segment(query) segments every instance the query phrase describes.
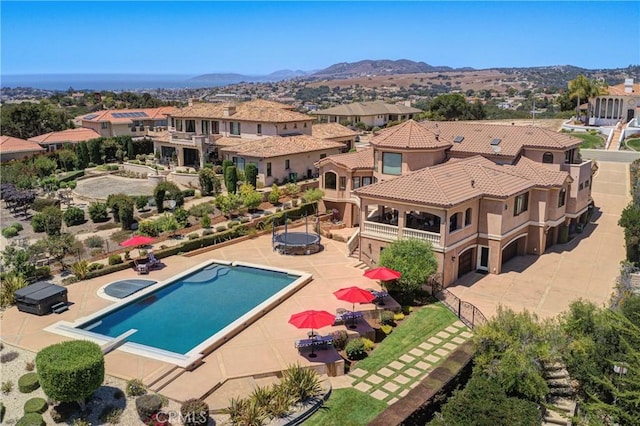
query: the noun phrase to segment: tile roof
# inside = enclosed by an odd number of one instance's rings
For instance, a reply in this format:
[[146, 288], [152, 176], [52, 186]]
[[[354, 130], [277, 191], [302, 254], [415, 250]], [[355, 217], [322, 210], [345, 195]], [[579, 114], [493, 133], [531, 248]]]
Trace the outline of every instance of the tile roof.
[[373, 170], [374, 164], [373, 149], [369, 148], [359, 151], [329, 156], [317, 162], [319, 166], [330, 162], [344, 167], [350, 170], [367, 169]]
[[274, 136], [263, 139], [245, 142], [232, 147], [222, 148], [223, 151], [249, 157], [264, 158], [275, 157], [305, 152], [309, 152], [344, 147], [342, 143], [317, 138], [307, 135], [298, 135], [294, 136]]
[[[217, 136], [214, 140], [214, 145], [221, 147], [230, 147], [238, 145], [256, 141], [256, 139], [248, 139], [236, 137]], [[260, 138], [259, 141], [265, 138]]]
[[359, 102], [341, 105], [326, 109], [313, 112], [313, 114], [320, 115], [354, 116], [367, 116], [374, 115], [397, 114], [410, 114], [423, 112], [422, 110], [404, 105], [392, 104], [380, 101], [373, 101], [371, 102]]
[[79, 127], [80, 128], [69, 129], [61, 131], [48, 133], [30, 138], [28, 139], [31, 141], [43, 144], [63, 143], [67, 142], [70, 143], [86, 141], [101, 137], [95, 130], [87, 128]]
[[325, 139], [329, 139], [341, 137], [355, 137], [358, 133], [338, 123], [323, 123], [319, 124], [312, 124], [312, 135], [319, 138]]
[[610, 86], [607, 89], [609, 95], [616, 96], [640, 96], [640, 83], [633, 83], [633, 93], [625, 93], [625, 86], [623, 82], [621, 84]]
[[[465, 137], [460, 143], [454, 142], [450, 150], [453, 154], [454, 152], [494, 156], [497, 155], [515, 158], [523, 148], [556, 149], [576, 148], [583, 142], [579, 139], [569, 135], [538, 127], [530, 126], [510, 126], [494, 124], [455, 122], [437, 122], [425, 121], [420, 124], [440, 134], [440, 139], [452, 141], [459, 136]], [[491, 144], [493, 139], [500, 139], [499, 148], [499, 154], [495, 152]]]
[[288, 110], [292, 110], [296, 108], [291, 105], [286, 104], [275, 101], [263, 99], [257, 99], [245, 102], [244, 105], [259, 108], [278, 108]]
[[[173, 117], [189, 118], [221, 119], [235, 121], [270, 122], [277, 123], [305, 121], [312, 121], [313, 117], [293, 111], [279, 107], [259, 107], [253, 106], [248, 102], [233, 105], [208, 103], [196, 103], [190, 106], [178, 109], [170, 115]], [[225, 116], [224, 111], [230, 106], [235, 106], [236, 112], [229, 116]]]
[[413, 120], [409, 120], [400, 124], [383, 130], [379, 132], [371, 139], [370, 144], [377, 148], [406, 149], [444, 149], [452, 146], [451, 139], [441, 138], [438, 132], [421, 125]]
[[[167, 114], [171, 114], [177, 108], [169, 106], [169, 107], [148, 108], [130, 109], [106, 110], [98, 111], [84, 115], [79, 117], [82, 121], [99, 122], [124, 123], [131, 123], [135, 120], [143, 121], [146, 120], [165, 120]], [[126, 114], [129, 113], [142, 113], [146, 114], [145, 116], [135, 117], [131, 117], [121, 116], [121, 114]], [[114, 114], [119, 114], [115, 116]]]
[[4, 153], [5, 154], [23, 152], [41, 152], [46, 150], [38, 144], [32, 141], [22, 139], [14, 137], [4, 135], [0, 137], [0, 154]]
[[569, 176], [566, 172], [556, 171], [532, 164], [531, 160], [525, 159], [523, 164], [510, 165], [498, 165], [487, 159], [480, 156], [475, 156], [470, 158], [446, 163], [422, 169], [412, 173], [357, 189], [356, 195], [410, 202], [420, 204], [450, 207], [477, 197], [486, 196], [505, 198], [534, 187], [561, 186]]

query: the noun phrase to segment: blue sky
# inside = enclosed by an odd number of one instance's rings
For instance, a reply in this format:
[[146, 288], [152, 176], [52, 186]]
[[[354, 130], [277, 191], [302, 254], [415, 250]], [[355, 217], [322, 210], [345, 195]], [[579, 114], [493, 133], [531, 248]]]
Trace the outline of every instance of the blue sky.
[[436, 65], [477, 68], [535, 66], [568, 64], [589, 68], [616, 68], [640, 63], [640, 2], [414, 2], [177, 2], [31, 2], [1, 0], [1, 74], [42, 73], [117, 73], [198, 74], [211, 72], [266, 73], [281, 69], [318, 70], [338, 62], [350, 62], [365, 59], [410, 59]]

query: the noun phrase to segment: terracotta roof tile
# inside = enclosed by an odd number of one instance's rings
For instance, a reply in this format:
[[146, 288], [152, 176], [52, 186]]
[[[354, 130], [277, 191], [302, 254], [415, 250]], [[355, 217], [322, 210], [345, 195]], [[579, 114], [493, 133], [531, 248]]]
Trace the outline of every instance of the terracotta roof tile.
[[170, 116], [180, 118], [195, 118], [220, 119], [236, 121], [273, 122], [277, 123], [307, 121], [313, 120], [313, 117], [293, 111], [279, 107], [259, 107], [253, 106], [248, 102], [230, 106], [235, 106], [235, 113], [229, 116], [225, 116], [225, 110], [230, 105], [207, 103], [197, 103], [177, 110]]
[[607, 89], [608, 94], [614, 96], [640, 96], [640, 83], [633, 83], [633, 93], [625, 93], [625, 86], [623, 82], [621, 84], [610, 86]]
[[22, 139], [14, 137], [4, 135], [0, 137], [0, 154], [4, 153], [5, 154], [23, 152], [42, 152], [47, 150], [38, 144], [32, 141]]
[[298, 135], [294, 136], [275, 136], [262, 139], [245, 142], [231, 147], [223, 148], [223, 151], [249, 157], [264, 158], [275, 157], [305, 152], [310, 152], [335, 148], [341, 148], [345, 145], [341, 143], [317, 138], [307, 135]]
[[31, 141], [44, 144], [63, 143], [75, 143], [85, 141], [92, 139], [98, 138], [101, 136], [95, 130], [87, 128], [79, 128], [69, 129], [61, 131], [48, 133], [30, 138], [28, 139]]
[[313, 124], [312, 129], [312, 136], [324, 139], [328, 139], [342, 137], [355, 137], [358, 133], [338, 123], [323, 123], [319, 124]]
[[403, 105], [391, 104], [380, 101], [374, 101], [370, 102], [359, 102], [341, 105], [322, 110], [315, 111], [314, 114], [319, 115], [357, 116], [383, 115], [390, 114], [410, 114], [421, 113], [423, 110]]
[[487, 159], [480, 156], [475, 156], [467, 159], [449, 162], [419, 170], [412, 173], [357, 189], [356, 195], [411, 202], [420, 204], [450, 207], [477, 197], [486, 196], [505, 198], [534, 187], [562, 186], [568, 176], [568, 172], [554, 171], [527, 159], [522, 159], [515, 165], [498, 165]]
[[321, 165], [330, 162], [344, 167], [351, 170], [357, 170], [368, 169], [373, 170], [374, 166], [373, 150], [370, 148], [359, 151], [329, 156], [321, 160], [316, 164]]
[[443, 149], [452, 146], [451, 139], [441, 138], [438, 132], [421, 125], [413, 120], [409, 120], [397, 125], [383, 130], [377, 133], [370, 141], [371, 145], [377, 148], [404, 149]]
[[[456, 122], [436, 122], [426, 121], [419, 124], [439, 133], [441, 139], [452, 141], [459, 136], [464, 137], [461, 143], [454, 142], [450, 150], [453, 153], [463, 153], [496, 156], [496, 155], [514, 158], [520, 153], [523, 148], [558, 149], [574, 148], [579, 146], [583, 141], [567, 134], [555, 132], [551, 130], [532, 126], [509, 126], [493, 124]], [[498, 154], [492, 149], [491, 141], [495, 139], [500, 139]]]

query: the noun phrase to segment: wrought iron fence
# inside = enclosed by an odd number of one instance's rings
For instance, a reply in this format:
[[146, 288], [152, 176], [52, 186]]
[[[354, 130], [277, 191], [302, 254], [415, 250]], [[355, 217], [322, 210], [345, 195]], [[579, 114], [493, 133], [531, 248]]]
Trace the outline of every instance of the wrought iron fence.
[[460, 320], [472, 329], [478, 325], [483, 325], [487, 323], [487, 319], [477, 307], [470, 303], [462, 300], [446, 289], [442, 289], [434, 294], [435, 297], [449, 308], [453, 313], [457, 315]]

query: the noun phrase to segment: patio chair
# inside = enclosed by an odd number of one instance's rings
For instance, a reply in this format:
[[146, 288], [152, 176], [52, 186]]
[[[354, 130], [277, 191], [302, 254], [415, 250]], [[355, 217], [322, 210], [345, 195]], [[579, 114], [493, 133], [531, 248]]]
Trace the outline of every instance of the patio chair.
[[147, 257], [148, 255], [148, 261], [147, 266], [148, 264], [148, 269], [154, 268], [160, 266], [161, 264], [160, 260], [157, 259], [152, 251], [149, 251]]
[[148, 261], [146, 262], [138, 260], [134, 260], [134, 264], [138, 274], [148, 274], [149, 272], [149, 265], [150, 265]]

